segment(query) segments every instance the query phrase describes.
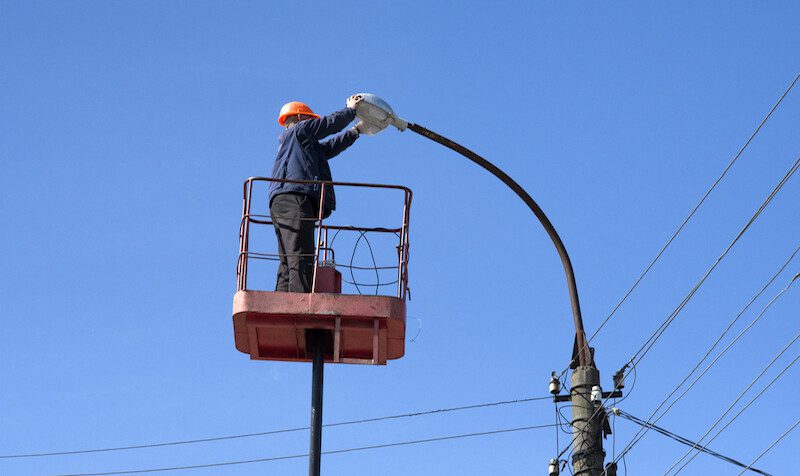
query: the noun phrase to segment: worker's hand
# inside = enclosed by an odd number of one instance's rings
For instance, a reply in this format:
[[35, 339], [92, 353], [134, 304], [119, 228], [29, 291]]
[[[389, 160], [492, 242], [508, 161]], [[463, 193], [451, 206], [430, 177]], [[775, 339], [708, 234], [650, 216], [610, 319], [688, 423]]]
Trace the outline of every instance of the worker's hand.
[[351, 96], [346, 100], [346, 107], [353, 109], [355, 109], [356, 105], [363, 100], [363, 96], [360, 94], [356, 94]]
[[361, 120], [359, 120], [352, 129], [360, 135], [364, 132], [363, 126], [364, 128], [364, 122]]

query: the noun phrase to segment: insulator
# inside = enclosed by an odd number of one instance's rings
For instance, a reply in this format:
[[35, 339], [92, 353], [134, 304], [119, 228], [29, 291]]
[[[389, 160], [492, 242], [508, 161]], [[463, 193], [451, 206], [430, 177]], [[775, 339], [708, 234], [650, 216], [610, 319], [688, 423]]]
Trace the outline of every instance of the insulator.
[[591, 400], [596, 404], [600, 404], [602, 401], [602, 390], [600, 386], [595, 384], [592, 388], [591, 393]]
[[559, 463], [558, 459], [551, 459], [549, 463], [548, 470], [548, 475], [551, 476], [558, 476], [560, 473], [559, 467]]
[[549, 384], [549, 392], [554, 395], [556, 395], [560, 393], [561, 389], [561, 383], [559, 379], [557, 377], [555, 372], [552, 372], [551, 377]]

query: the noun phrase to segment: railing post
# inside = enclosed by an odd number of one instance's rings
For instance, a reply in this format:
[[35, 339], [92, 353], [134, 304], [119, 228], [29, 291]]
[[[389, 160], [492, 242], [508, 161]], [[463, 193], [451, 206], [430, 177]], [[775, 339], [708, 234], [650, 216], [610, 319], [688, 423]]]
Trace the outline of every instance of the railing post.
[[310, 292], [315, 293], [317, 276], [317, 270], [319, 263], [319, 253], [324, 212], [324, 204], [326, 187], [326, 183], [322, 181], [321, 186], [320, 201], [318, 211], [318, 216], [319, 226], [317, 229], [317, 235], [314, 255], [313, 268], [312, 288], [311, 288]]
[[248, 178], [245, 182], [243, 189], [243, 202], [242, 223], [240, 227], [241, 233], [240, 239], [239, 268], [239, 275], [238, 290], [246, 290], [247, 286], [247, 271], [249, 243], [249, 230], [251, 202], [253, 183], [252, 178]]
[[407, 192], [404, 192], [404, 201], [402, 222], [399, 239], [398, 254], [398, 292], [397, 297], [403, 299], [405, 292], [404, 280], [405, 266], [405, 247], [406, 231], [408, 202], [408, 196]]

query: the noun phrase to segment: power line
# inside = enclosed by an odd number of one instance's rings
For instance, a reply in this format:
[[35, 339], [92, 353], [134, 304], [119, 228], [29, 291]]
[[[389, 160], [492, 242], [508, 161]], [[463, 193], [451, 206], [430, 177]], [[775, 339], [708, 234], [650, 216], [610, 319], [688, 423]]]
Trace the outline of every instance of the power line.
[[777, 194], [800, 166], [800, 158], [799, 156], [780, 181], [773, 189], [763, 202], [730, 244], [676, 308], [670, 315], [645, 342], [629, 361], [634, 362], [638, 356], [638, 361], [641, 361], [675, 319], [714, 270], [765, 209]]
[[[800, 158], [799, 156], [783, 177], [766, 198], [733, 240], [676, 308], [651, 335], [629, 360], [623, 369], [629, 366], [635, 367], [647, 354], [666, 330], [677, 317], [706, 280], [733, 247], [771, 202], [784, 185], [800, 166]], [[596, 410], [583, 426], [583, 432], [589, 423], [605, 405], [609, 399], [610, 395], [601, 401]], [[624, 379], [620, 379], [613, 389], [612, 393], [617, 390]], [[558, 456], [559, 458], [571, 447], [567, 446]]]
[[697, 449], [702, 452], [710, 455], [730, 463], [766, 476], [772, 476], [764, 471], [750, 467], [753, 463], [749, 467], [741, 462], [712, 450], [706, 446], [701, 445], [686, 438], [656, 425], [638, 418], [619, 409], [616, 408], [611, 411], [615, 414], [639, 425], [656, 431], [680, 443]]
[[[746, 404], [708, 441], [713, 441], [759, 398], [787, 371], [800, 359], [800, 354], [799, 354], [786, 366]], [[701, 438], [701, 440], [706, 437], [753, 385], [777, 359], [780, 355], [800, 337], [799, 333], [764, 370], [761, 374], [755, 378], [752, 382], [728, 408]], [[671, 466], [667, 472], [673, 468], [691, 452], [690, 450]], [[676, 473], [677, 474], [697, 456], [693, 455], [688, 461], [681, 466]]]
[[[785, 289], [779, 292], [745, 328], [734, 338], [696, 378], [658, 417], [653, 420], [653, 418], [658, 411], [683, 384], [694, 371], [697, 367], [690, 372], [684, 379], [661, 403], [653, 412], [648, 419], [648, 422], [655, 423], [665, 416], [694, 386], [718, 361], [745, 333], [757, 323], [776, 300], [786, 292], [794, 281], [794, 278]], [[623, 453], [630, 451], [645, 435], [648, 430], [644, 429], [636, 433], [628, 445], [624, 448]]]
[[[734, 400], [725, 410], [720, 416], [698, 440], [702, 442], [707, 435], [716, 427], [733, 408], [779, 358], [800, 338], [800, 334], [797, 334], [766, 366], [747, 386]], [[763, 394], [765, 390], [796, 362], [796, 358], [766, 386], [735, 416], [740, 415], [750, 404]], [[691, 454], [691, 448], [669, 468], [665, 474], [668, 473], [684, 459]], [[682, 468], [686, 466], [688, 460], [676, 473], [680, 472]], [[732, 419], [729, 424], [734, 420]]]
[[[726, 334], [738, 320], [786, 268], [791, 261], [800, 250], [799, 245], [779, 269], [733, 319], [696, 365], [691, 369], [680, 383], [664, 398], [647, 419], [647, 423], [655, 423], [665, 416], [694, 386], [742, 336], [747, 332], [757, 323], [776, 300], [785, 293], [788, 287], [778, 293], [746, 327], [734, 338], [692, 382], [658, 417], [654, 419], [658, 412], [669, 400], [688, 380], [706, 359]], [[628, 450], [647, 434], [648, 428], [642, 427], [634, 436], [625, 449]]]
[[[552, 427], [556, 424], [546, 424], [481, 432], [453, 435], [391, 443], [325, 451], [321, 453], [327, 455], [411, 445], [459, 439], [474, 437], [495, 435], [500, 434]], [[309, 454], [297, 454], [274, 457], [205, 464], [142, 469], [104, 472], [63, 474], [58, 476], [102, 476], [159, 472], [239, 465], [273, 461], [306, 458]]]
[[[656, 255], [637, 278], [632, 285], [613, 309], [587, 341], [585, 345], [587, 347], [632, 293], [645, 276], [660, 258], [705, 201], [710, 194], [725, 176], [769, 119], [800, 78], [800, 74], [798, 74], [764, 118], [742, 146], [712, 185], [703, 195], [699, 201]], [[560, 374], [559, 381], [563, 378], [570, 366], [569, 366]], [[577, 355], [584, 349], [582, 348], [575, 354]]]
[[[741, 409], [721, 428], [717, 431], [713, 437], [709, 440], [707, 444], [713, 441], [724, 431], [745, 411], [759, 398], [787, 371], [800, 359], [800, 354], [799, 354], [783, 369], [757, 394]], [[677, 474], [687, 465], [693, 460], [696, 455], [695, 453], [676, 473]]]
[[777, 444], [800, 424], [800, 418], [794, 424], [794, 425], [787, 430], [766, 449], [752, 462], [748, 466], [748, 467], [737, 475], [738, 476], [744, 473], [744, 471], [754, 464]]
[[[29, 458], [107, 452], [141, 449], [192, 444], [263, 436], [303, 431], [307, 431], [309, 427], [301, 427], [289, 428], [260, 432], [195, 439], [124, 446], [69, 451], [49, 452], [43, 452], [23, 454], [0, 455], [0, 459]], [[484, 403], [409, 413], [331, 423], [322, 426], [327, 427], [333, 427], [359, 424], [413, 417], [475, 409], [553, 399], [553, 396], [544, 396]]]

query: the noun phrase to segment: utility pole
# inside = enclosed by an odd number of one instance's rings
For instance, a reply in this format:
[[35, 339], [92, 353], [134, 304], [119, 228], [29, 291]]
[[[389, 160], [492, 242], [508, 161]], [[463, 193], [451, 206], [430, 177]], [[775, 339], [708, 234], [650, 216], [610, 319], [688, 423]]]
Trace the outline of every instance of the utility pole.
[[572, 405], [573, 455], [573, 475], [578, 476], [600, 476], [603, 472], [603, 465], [605, 454], [602, 445], [600, 412], [596, 411], [595, 404], [592, 397], [592, 388], [599, 388], [600, 380], [599, 371], [592, 365], [586, 366], [578, 366], [572, 373], [570, 395]]

